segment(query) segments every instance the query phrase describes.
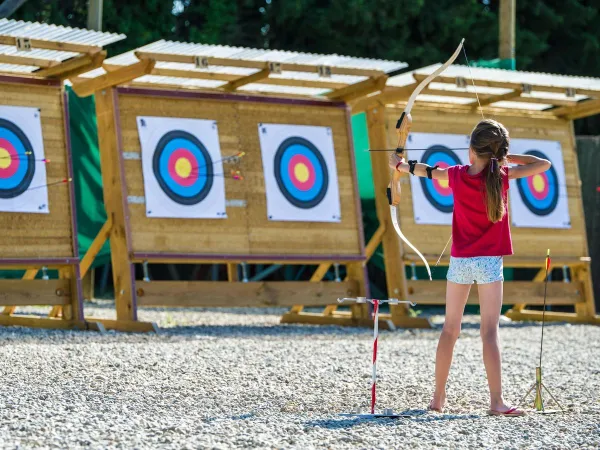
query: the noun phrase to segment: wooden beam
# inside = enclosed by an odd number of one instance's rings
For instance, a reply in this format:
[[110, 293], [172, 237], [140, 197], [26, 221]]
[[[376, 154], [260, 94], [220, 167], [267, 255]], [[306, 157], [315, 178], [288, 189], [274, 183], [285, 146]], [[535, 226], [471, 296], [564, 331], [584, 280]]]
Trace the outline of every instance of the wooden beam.
[[47, 68], [55, 66], [61, 63], [60, 61], [44, 59], [31, 57], [12, 55], [0, 54], [0, 63], [13, 64], [20, 65], [33, 66], [43, 68]]
[[155, 65], [155, 61], [145, 59], [129, 66], [125, 66], [118, 70], [81, 82], [73, 83], [73, 89], [78, 96], [82, 97], [86, 97], [93, 94], [97, 91], [121, 84], [123, 84], [150, 73]]
[[71, 292], [68, 280], [24, 280], [4, 279], [0, 281], [0, 306], [63, 305], [69, 304]]
[[98, 233], [89, 247], [85, 255], [81, 261], [80, 266], [80, 277], [83, 279], [87, 273], [93, 262], [95, 258], [102, 248], [105, 242], [109, 239], [112, 228], [112, 221], [110, 215]]
[[140, 333], [144, 332], [159, 333], [159, 328], [157, 324], [153, 322], [148, 322], [124, 320], [117, 320], [101, 318], [92, 318], [94, 317], [86, 319], [89, 324], [98, 324], [107, 330], [113, 330], [125, 332], [133, 332]]
[[317, 268], [313, 274], [310, 279], [311, 282], [318, 282], [322, 281], [322, 280], [327, 273], [330, 267], [331, 267], [331, 263], [321, 263]]
[[34, 72], [33, 75], [44, 78], [60, 78], [62, 80], [77, 76], [88, 71], [101, 67], [103, 62], [106, 57], [106, 52], [102, 51], [91, 55], [87, 54], [73, 58], [55, 66]]
[[[281, 317], [281, 323], [299, 323], [317, 325], [329, 325], [373, 328], [373, 319], [357, 318], [336, 311], [334, 314], [327, 315], [316, 313], [307, 313], [295, 314], [290, 312]], [[393, 318], [388, 314], [380, 314], [378, 326], [380, 330], [392, 330], [396, 328], [410, 328], [429, 329], [433, 327], [429, 320], [423, 317], [412, 317], [404, 316]]]
[[354, 281], [342, 282], [295, 282], [291, 281], [277, 282], [237, 282], [233, 283], [205, 281], [154, 281], [137, 284], [138, 304], [142, 306], [187, 307], [260, 307], [305, 305], [310, 306], [325, 306], [335, 302], [338, 297], [359, 295], [358, 290], [358, 282]]
[[91, 323], [83, 321], [46, 318], [24, 316], [6, 316], [0, 315], [0, 326], [15, 326], [50, 329], [78, 329], [82, 330], [93, 329], [97, 329]]
[[[504, 258], [504, 267], [511, 268], [538, 268], [543, 265], [544, 258], [534, 257], [508, 256]], [[591, 259], [588, 257], [575, 257], [553, 256], [552, 261], [553, 265], [558, 266], [562, 266], [564, 265], [573, 267], [591, 264]], [[404, 254], [403, 259], [407, 262], [411, 263], [413, 262], [420, 266], [424, 265], [420, 257], [413, 254]], [[429, 263], [435, 263], [439, 257], [439, 255], [429, 254], [423, 254]], [[441, 262], [442, 265], [447, 262], [447, 255]]]
[[523, 310], [519, 312], [513, 311], [507, 311], [506, 316], [513, 320], [518, 320], [541, 321], [543, 317], [545, 321], [577, 323], [600, 325], [600, 316], [580, 316], [574, 313], [546, 311], [544, 316], [542, 311]]
[[[21, 279], [24, 280], [34, 280], [37, 275], [39, 271], [39, 269], [35, 268], [37, 269], [27, 269], [25, 273]], [[16, 309], [16, 305], [12, 305], [10, 306], [6, 306], [1, 314], [10, 316], [14, 313]]]
[[[31, 39], [30, 44], [33, 49], [43, 49], [79, 53], [95, 53], [101, 51], [102, 47], [91, 45], [69, 43], [49, 41], [47, 40]], [[17, 38], [12, 36], [0, 36], [0, 45], [16, 46]]]
[[[165, 68], [155, 67], [150, 74], [154, 75], [168, 77], [191, 79], [199, 79], [223, 81], [227, 82], [240, 79], [239, 75], [196, 70], [188, 70]], [[288, 86], [312, 88], [335, 89], [341, 88], [348, 85], [343, 83], [321, 80], [304, 80], [279, 77], [274, 78], [264, 78], [259, 81], [262, 84]], [[104, 68], [108, 71], [115, 71], [124, 66], [109, 64], [104, 64]]]
[[[544, 299], [544, 282], [518, 281], [504, 282], [504, 293], [503, 304], [507, 305], [525, 303], [529, 305], [543, 305]], [[430, 305], [441, 305], [445, 304], [446, 281], [408, 280], [409, 299], [417, 304]], [[547, 305], [572, 305], [585, 302], [581, 292], [583, 286], [581, 282], [564, 283], [555, 281], [547, 291]], [[467, 304], [479, 304], [476, 286], [471, 289]]]
[[470, 104], [472, 109], [476, 109], [480, 106], [483, 107], [498, 102], [511, 100], [521, 96], [522, 90], [520, 89], [516, 89], [512, 91], [507, 93], [497, 95], [493, 95], [487, 96], [483, 98], [480, 97], [479, 102], [476, 97], [475, 101]]
[[245, 85], [257, 82], [268, 78], [271, 72], [267, 67], [254, 73], [231, 81], [222, 87], [222, 89], [228, 92], [231, 92]]
[[[151, 59], [162, 62], [173, 62], [180, 63], [195, 64], [196, 55], [182, 55], [153, 52], [136, 51], [135, 54], [139, 59]], [[241, 67], [259, 69], [263, 69], [266, 61], [206, 57], [206, 60], [209, 66]], [[384, 75], [384, 71], [369, 69], [331, 67], [332, 76], [333, 75], [376, 76]], [[317, 73], [318, 69], [318, 65], [313, 65], [283, 62], [279, 64], [282, 71], [288, 71]]]
[[[103, 195], [107, 216], [111, 218], [110, 236], [111, 258], [117, 320], [137, 320], [137, 309], [135, 305], [135, 281], [132, 276], [133, 266], [130, 257], [127, 239], [127, 203], [124, 197], [126, 188], [123, 184], [125, 177], [121, 162], [120, 125], [118, 121], [118, 96], [115, 88], [108, 88], [101, 91], [95, 96], [97, 123], [103, 186]], [[137, 70], [146, 70], [148, 67]]]
[[600, 99], [596, 99], [592, 100], [584, 100], [579, 102], [572, 106], [567, 106], [550, 110], [555, 116], [567, 119], [568, 120], [573, 120], [590, 116], [600, 113]]
[[[523, 89], [523, 83], [510, 82], [504, 81], [494, 81], [483, 79], [474, 79], [475, 87], [489, 87], [509, 89]], [[549, 86], [530, 84], [533, 91], [538, 92], [544, 92], [561, 93], [566, 95], [567, 88], [563, 87]], [[439, 83], [444, 83], [454, 85], [456, 85], [456, 77], [440, 75], [432, 82]], [[575, 88], [577, 95], [584, 95], [596, 97], [600, 97], [600, 90], [583, 89]], [[414, 73], [413, 77], [418, 83], [425, 79], [427, 75]], [[471, 82], [470, 78], [468, 81]]]
[[377, 77], [372, 77], [366, 80], [352, 84], [325, 94], [326, 97], [332, 100], [338, 100], [347, 102], [364, 97], [375, 92], [382, 91], [384, 90], [388, 77], [385, 75]]
[[365, 250], [367, 261], [372, 257], [382, 240], [386, 230], [386, 226], [385, 223], [381, 223], [369, 241], [365, 248]]

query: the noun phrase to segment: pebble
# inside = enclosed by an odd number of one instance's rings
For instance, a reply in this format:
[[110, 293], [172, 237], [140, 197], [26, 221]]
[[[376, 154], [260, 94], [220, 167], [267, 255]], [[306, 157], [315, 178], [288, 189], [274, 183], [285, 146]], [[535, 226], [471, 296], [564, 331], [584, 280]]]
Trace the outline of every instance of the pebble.
[[[156, 449], [233, 449], [238, 448], [349, 449], [412, 448], [591, 449], [600, 447], [600, 327], [549, 323], [544, 333], [543, 381], [568, 410], [565, 414], [543, 415], [532, 413], [520, 418], [487, 417], [488, 397], [477, 316], [467, 316], [456, 349], [449, 382], [447, 407], [443, 415], [424, 411], [432, 395], [435, 351], [443, 317], [431, 317], [438, 327], [431, 330], [381, 332], [379, 341], [377, 400], [378, 410], [413, 411], [413, 418], [367, 420], [338, 415], [369, 407], [372, 340], [372, 330], [340, 327], [278, 324], [283, 309], [142, 309], [139, 319], [157, 322], [162, 329], [160, 335], [0, 328], [0, 369], [3, 391], [0, 401], [0, 449]], [[517, 404], [535, 380], [535, 368], [539, 360], [540, 323], [501, 322], [505, 399]], [[85, 308], [93, 316], [113, 317], [113, 310], [103, 301]], [[557, 408], [546, 394], [546, 408]], [[532, 397], [525, 406], [533, 408]]]

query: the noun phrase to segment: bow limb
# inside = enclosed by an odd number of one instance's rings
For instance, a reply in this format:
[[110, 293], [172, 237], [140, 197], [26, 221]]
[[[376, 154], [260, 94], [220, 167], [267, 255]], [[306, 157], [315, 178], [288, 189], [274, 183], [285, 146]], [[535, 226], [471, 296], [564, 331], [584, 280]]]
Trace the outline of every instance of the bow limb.
[[[425, 87], [451, 65], [459, 55], [464, 43], [464, 39], [462, 39], [459, 45], [449, 59], [436, 70], [424, 79], [415, 89], [412, 93], [403, 112], [396, 125], [398, 139], [396, 153], [403, 154], [412, 123], [412, 118], [410, 114], [417, 97]], [[423, 255], [417, 250], [403, 234], [398, 223], [396, 208], [400, 201], [401, 195], [400, 172], [394, 170], [391, 181], [388, 187], [387, 192], [388, 199], [390, 206], [390, 213], [395, 230], [400, 238], [422, 259], [428, 272], [430, 280], [432, 279], [430, 267]]]
[[395, 230], [399, 236], [406, 244], [409, 247], [422, 259], [425, 264], [430, 280], [432, 280], [432, 276], [431, 272], [430, 267], [425, 258], [416, 247], [412, 245], [404, 235], [401, 230], [397, 220], [397, 212], [395, 206], [390, 206], [390, 211], [393, 225]]

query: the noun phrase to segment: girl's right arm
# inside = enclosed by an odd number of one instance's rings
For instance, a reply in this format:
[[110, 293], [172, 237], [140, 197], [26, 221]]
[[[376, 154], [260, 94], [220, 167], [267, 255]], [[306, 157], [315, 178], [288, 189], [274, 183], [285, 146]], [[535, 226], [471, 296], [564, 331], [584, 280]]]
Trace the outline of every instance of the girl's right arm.
[[511, 167], [508, 172], [509, 176], [509, 179], [515, 179], [527, 177], [544, 172], [551, 167], [551, 162], [547, 160], [531, 155], [525, 155], [509, 154], [507, 157], [509, 163], [518, 165], [515, 167]]

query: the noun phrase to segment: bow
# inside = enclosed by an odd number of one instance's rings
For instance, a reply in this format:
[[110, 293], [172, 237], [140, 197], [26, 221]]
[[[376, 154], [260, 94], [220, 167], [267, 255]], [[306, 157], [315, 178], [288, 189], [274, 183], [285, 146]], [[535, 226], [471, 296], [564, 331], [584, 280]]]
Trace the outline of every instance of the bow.
[[[397, 147], [395, 151], [398, 154], [403, 154], [405, 149], [405, 145], [411, 128], [412, 120], [410, 113], [416, 99], [422, 90], [435, 78], [439, 75], [450, 65], [456, 60], [464, 44], [464, 39], [462, 39], [458, 47], [449, 59], [441, 66], [427, 77], [415, 88], [410, 97], [405, 108], [396, 124], [396, 128], [398, 135], [398, 140]], [[394, 170], [391, 181], [387, 189], [387, 194], [392, 222], [396, 232], [401, 239], [409, 247], [421, 258], [424, 263], [428, 273], [430, 280], [432, 280], [431, 269], [426, 259], [416, 247], [404, 236], [398, 223], [396, 208], [400, 201], [401, 189], [400, 180], [401, 172]]]

